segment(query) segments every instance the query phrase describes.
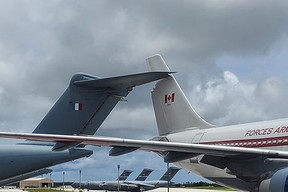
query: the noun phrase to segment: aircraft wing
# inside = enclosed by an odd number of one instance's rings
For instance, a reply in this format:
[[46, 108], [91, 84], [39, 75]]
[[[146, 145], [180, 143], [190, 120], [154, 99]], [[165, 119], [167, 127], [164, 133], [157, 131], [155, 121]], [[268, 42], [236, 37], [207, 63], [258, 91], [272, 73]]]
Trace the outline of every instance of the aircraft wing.
[[138, 149], [156, 152], [175, 152], [197, 154], [202, 154], [220, 157], [247, 156], [264, 156], [270, 158], [288, 158], [288, 152], [282, 151], [270, 150], [266, 149], [237, 147], [211, 145], [205, 144], [192, 144], [173, 142], [143, 140], [127, 139], [110, 137], [90, 136], [64, 135], [46, 134], [20, 133], [4, 132], [0, 132], [0, 137], [4, 138], [25, 139], [41, 141], [60, 142], [78, 142], [84, 144], [98, 146], [120, 147], [124, 148], [137, 150]]

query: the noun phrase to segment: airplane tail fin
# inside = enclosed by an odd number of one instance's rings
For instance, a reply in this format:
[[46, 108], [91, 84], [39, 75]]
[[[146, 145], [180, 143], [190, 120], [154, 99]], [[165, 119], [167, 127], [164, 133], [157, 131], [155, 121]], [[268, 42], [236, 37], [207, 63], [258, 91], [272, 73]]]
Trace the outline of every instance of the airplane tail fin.
[[176, 167], [169, 167], [169, 168], [160, 179], [160, 180], [165, 181], [171, 181], [173, 178], [177, 173], [180, 169]]
[[[193, 129], [194, 128], [208, 128], [213, 126], [204, 120], [195, 112], [173, 75], [170, 74], [167, 78], [159, 80], [156, 84], [152, 92], [152, 97], [153, 105], [157, 123], [159, 134], [161, 136], [166, 135], [170, 133], [177, 132], [189, 128]], [[163, 71], [170, 72], [170, 70], [163, 59], [160, 55], [154, 55], [146, 60], [149, 70], [154, 72], [159, 71]]]
[[[32, 133], [52, 134], [73, 135], [83, 134], [84, 135], [93, 135], [97, 130], [115, 106], [122, 98], [127, 96], [133, 87], [154, 81], [168, 76], [167, 72], [148, 72], [143, 73], [107, 78], [102, 78], [82, 73], [77, 74], [73, 76], [67, 89], [40, 123]], [[77, 143], [65, 143], [57, 142], [52, 150], [63, 150], [77, 145]]]
[[117, 180], [122, 181], [126, 180], [130, 175], [133, 171], [131, 170], [124, 170], [121, 175], [117, 178]]
[[147, 178], [153, 171], [152, 169], [148, 169], [146, 168], [142, 170], [142, 171], [135, 180], [136, 181], [145, 181]]

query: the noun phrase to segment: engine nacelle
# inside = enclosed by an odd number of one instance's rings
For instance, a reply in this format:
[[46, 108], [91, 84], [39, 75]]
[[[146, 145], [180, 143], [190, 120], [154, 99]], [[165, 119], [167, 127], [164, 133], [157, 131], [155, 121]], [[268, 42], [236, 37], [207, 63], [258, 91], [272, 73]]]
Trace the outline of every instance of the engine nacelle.
[[260, 184], [259, 188], [259, 192], [288, 192], [288, 168], [283, 169], [279, 170], [270, 178], [272, 179], [263, 180]]

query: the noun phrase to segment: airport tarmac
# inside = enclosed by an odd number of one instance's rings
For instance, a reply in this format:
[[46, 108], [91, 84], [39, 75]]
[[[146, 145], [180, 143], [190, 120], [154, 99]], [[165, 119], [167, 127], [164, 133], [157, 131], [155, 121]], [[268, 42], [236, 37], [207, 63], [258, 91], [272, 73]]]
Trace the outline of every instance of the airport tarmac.
[[[171, 188], [170, 187], [169, 192], [224, 192], [221, 190], [210, 190], [196, 189], [180, 188]], [[159, 189], [155, 189], [147, 191], [148, 192], [167, 192], [167, 188], [157, 188]], [[104, 191], [97, 191], [89, 190], [89, 192], [106, 192]], [[225, 192], [230, 192], [226, 190], [225, 190]]]
[[[177, 188], [170, 188], [169, 192], [222, 192], [224, 191], [216, 190], [209, 190], [193, 189]], [[148, 192], [167, 192], [167, 188], [160, 188], [156, 189], [147, 191]], [[89, 190], [89, 192], [106, 192], [103, 190], [104, 191], [99, 190], [95, 191], [97, 190], [93, 191], [95, 190]]]
[[[212, 190], [207, 189], [205, 190], [201, 189], [197, 189], [181, 188], [171, 188], [170, 187], [169, 192], [224, 192], [221, 190], [214, 190], [210, 189]], [[159, 188], [155, 189], [147, 191], [148, 192], [167, 192], [167, 188]], [[105, 190], [89, 190], [89, 192], [105, 192]], [[226, 190], [225, 190], [225, 192], [230, 192]], [[84, 192], [87, 192], [85, 189]], [[238, 192], [240, 192], [239, 190]]]
[[[205, 190], [195, 189], [179, 188], [170, 188], [169, 192], [222, 192], [224, 191], [216, 190]], [[27, 192], [27, 191], [20, 189], [0, 189], [0, 192]], [[157, 188], [159, 189], [150, 190], [149, 192], [167, 192], [167, 188]], [[106, 191], [100, 190], [89, 190], [89, 192], [104, 192]], [[77, 190], [74, 190], [75, 191], [73, 192], [77, 192]], [[65, 191], [68, 191], [67, 188]], [[69, 190], [69, 191], [73, 191], [73, 190]], [[85, 189], [84, 191], [86, 191]], [[227, 190], [226, 192], [228, 192]]]
[[[222, 192], [224, 191], [216, 190], [206, 190], [196, 189], [180, 188], [171, 188], [170, 187], [169, 192]], [[167, 192], [167, 188], [157, 188], [159, 189], [150, 190], [149, 192]]]
[[[171, 188], [170, 187], [169, 192], [224, 192], [221, 190], [212, 190], [206, 189], [208, 190], [196, 189], [180, 188]], [[155, 189], [147, 191], [148, 192], [167, 192], [167, 188], [159, 188]], [[107, 192], [104, 190], [89, 190], [89, 192]], [[226, 190], [225, 190], [225, 192], [230, 192]], [[84, 192], [87, 192], [85, 189]], [[1, 190], [0, 192], [2, 192]]]

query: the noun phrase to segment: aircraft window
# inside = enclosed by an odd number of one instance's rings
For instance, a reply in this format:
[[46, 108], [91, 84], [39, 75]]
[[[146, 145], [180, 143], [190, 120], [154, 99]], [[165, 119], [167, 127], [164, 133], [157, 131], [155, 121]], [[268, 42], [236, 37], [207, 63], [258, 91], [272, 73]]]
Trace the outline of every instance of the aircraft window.
[[273, 140], [273, 144], [277, 142], [276, 140]]
[[267, 142], [268, 141], [263, 141], [262, 144], [266, 144]]
[[272, 143], [271, 139], [270, 141], [269, 139], [268, 144]]
[[253, 142], [253, 145], [256, 145], [257, 143], [258, 142]]
[[282, 143], [282, 140], [278, 140], [278, 143]]
[[260, 141], [256, 144], [261, 145], [263, 143]]
[[248, 145], [251, 145], [253, 143], [249, 142], [248, 141]]
[[235, 143], [235, 146], [238, 146], [239, 144], [240, 143]]
[[284, 142], [287, 142], [288, 140], [288, 139], [284, 139], [283, 143]]

